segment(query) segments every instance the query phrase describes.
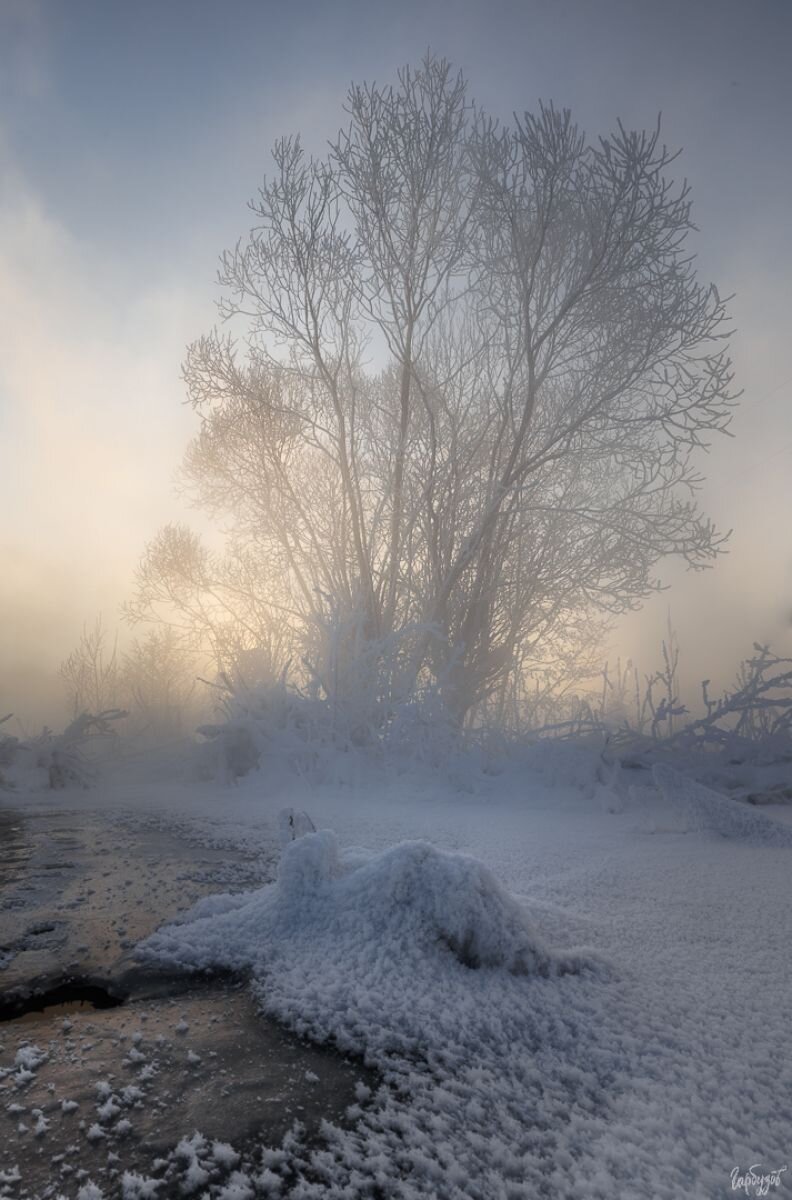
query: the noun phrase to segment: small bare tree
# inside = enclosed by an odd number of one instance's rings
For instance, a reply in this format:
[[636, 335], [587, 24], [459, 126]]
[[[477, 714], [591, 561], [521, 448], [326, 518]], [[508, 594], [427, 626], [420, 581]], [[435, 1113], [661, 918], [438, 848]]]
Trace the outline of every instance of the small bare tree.
[[136, 731], [157, 737], [169, 736], [184, 733], [193, 707], [196, 679], [195, 663], [169, 627], [152, 629], [141, 639], [136, 639], [124, 656], [122, 664], [123, 691]]
[[96, 714], [120, 708], [120, 672], [117, 649], [117, 636], [110, 645], [100, 615], [91, 628], [84, 626], [78, 645], [60, 667], [60, 675], [67, 689], [71, 708], [75, 718], [84, 713]]
[[[509, 678], [561, 653], [570, 630], [586, 619], [636, 606], [656, 585], [652, 568], [661, 557], [676, 554], [698, 569], [717, 555], [722, 538], [696, 508], [693, 451], [729, 423], [734, 400], [723, 303], [715, 288], [698, 282], [687, 240], [692, 227], [688, 187], [668, 178], [674, 158], [654, 133], [624, 130], [589, 143], [567, 112], [547, 105], [503, 128], [468, 102], [464, 78], [431, 56], [416, 70], [404, 69], [396, 87], [353, 86], [347, 99], [348, 123], [321, 162], [306, 157], [296, 137], [276, 143], [273, 172], [251, 205], [255, 223], [248, 239], [221, 258], [222, 316], [245, 332], [246, 356], [239, 355], [233, 336], [214, 332], [190, 346], [183, 374], [202, 427], [184, 463], [186, 483], [199, 506], [230, 519], [228, 559], [220, 565], [183, 531], [176, 555], [173, 533], [160, 535], [144, 557], [132, 610], [138, 617], [164, 616], [222, 642], [217, 630], [277, 630], [281, 643], [302, 650], [332, 609], [335, 629], [355, 629], [346, 662], [331, 653], [338, 695], [374, 687], [384, 715], [430, 676], [458, 721], [509, 689]], [[378, 372], [367, 364], [375, 353], [388, 360]]]

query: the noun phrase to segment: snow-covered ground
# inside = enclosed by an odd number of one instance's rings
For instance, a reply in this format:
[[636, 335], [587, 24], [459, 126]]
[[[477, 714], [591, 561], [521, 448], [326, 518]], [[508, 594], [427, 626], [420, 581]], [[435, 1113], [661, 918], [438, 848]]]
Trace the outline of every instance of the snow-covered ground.
[[[287, 849], [278, 881], [257, 892], [208, 899], [142, 944], [140, 954], [184, 966], [229, 966], [249, 969], [259, 1005], [298, 1031], [360, 1053], [384, 1080], [373, 1092], [362, 1086], [349, 1125], [325, 1125], [321, 1143], [303, 1141], [298, 1128], [283, 1147], [246, 1149], [219, 1181], [200, 1156], [212, 1155], [210, 1140], [179, 1151], [199, 1195], [234, 1200], [263, 1196], [326, 1197], [639, 1198], [775, 1193], [792, 1186], [792, 1035], [792, 828], [788, 806], [756, 810], [690, 783], [671, 767], [612, 788], [597, 781], [597, 757], [564, 746], [545, 749], [490, 774], [472, 768], [387, 778], [364, 774], [343, 786], [276, 785], [262, 772], [229, 789], [207, 784], [122, 783], [80, 801], [169, 823], [210, 845], [266, 850], [277, 837], [279, 811], [287, 804], [309, 813], [318, 829]], [[125, 1197], [170, 1195], [158, 1179], [118, 1175]]]

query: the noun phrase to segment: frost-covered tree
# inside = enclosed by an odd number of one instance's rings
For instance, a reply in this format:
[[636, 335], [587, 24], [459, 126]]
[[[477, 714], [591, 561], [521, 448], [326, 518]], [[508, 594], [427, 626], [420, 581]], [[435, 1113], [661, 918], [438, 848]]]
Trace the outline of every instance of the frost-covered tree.
[[195, 692], [197, 662], [188, 645], [170, 627], [149, 629], [142, 638], [134, 639], [123, 653], [119, 653], [117, 634], [110, 637], [100, 615], [89, 628], [86, 624], [77, 645], [60, 667], [60, 676], [65, 685], [74, 720], [68, 731], [73, 735], [98, 726], [96, 718], [118, 713], [132, 719], [121, 728], [126, 733], [138, 734], [144, 731], [155, 736], [171, 735], [182, 731], [196, 713]]
[[468, 101], [464, 78], [431, 56], [417, 69], [404, 69], [394, 87], [352, 86], [347, 99], [348, 121], [323, 159], [308, 158], [296, 136], [276, 143], [273, 170], [251, 205], [255, 226], [221, 261], [221, 313], [231, 332], [211, 332], [189, 348], [183, 374], [201, 425], [183, 468], [196, 503], [226, 522], [229, 557], [215, 560], [185, 530], [164, 530], [143, 560], [133, 612], [175, 620], [222, 641], [222, 631], [278, 630], [279, 644], [305, 653], [327, 696], [360, 695], [362, 662], [384, 712], [431, 679], [458, 721], [504, 690], [514, 673], [565, 644], [570, 628], [637, 605], [656, 585], [653, 570], [660, 557], [676, 554], [698, 569], [717, 555], [722, 538], [696, 508], [693, 452], [728, 424], [734, 401], [724, 305], [715, 288], [698, 281], [688, 241], [692, 229], [689, 187], [670, 178], [674, 157], [654, 133], [616, 132], [590, 142], [565, 111], [548, 105], [503, 127]]
[[196, 664], [169, 627], [150, 629], [144, 637], [134, 640], [122, 659], [121, 674], [124, 701], [132, 716], [134, 729], [149, 736], [161, 737], [183, 733], [195, 716], [197, 707], [195, 703]]
[[121, 670], [118, 657], [117, 636], [109, 644], [107, 630], [103, 627], [102, 617], [98, 616], [91, 627], [84, 626], [79, 642], [66, 660], [60, 666], [59, 673], [67, 692], [70, 707], [75, 718], [84, 713], [95, 714], [120, 707], [122, 694]]

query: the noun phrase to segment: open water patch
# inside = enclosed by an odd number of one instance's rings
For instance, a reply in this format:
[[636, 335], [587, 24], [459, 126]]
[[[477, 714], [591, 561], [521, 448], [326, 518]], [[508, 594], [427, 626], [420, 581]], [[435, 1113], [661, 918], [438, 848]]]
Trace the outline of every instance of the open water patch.
[[65, 1005], [85, 1006], [95, 1010], [103, 1010], [118, 1007], [128, 998], [111, 987], [93, 980], [68, 979], [56, 983], [44, 989], [35, 989], [25, 993], [18, 991], [6, 996], [0, 996], [0, 1022], [14, 1021], [34, 1013], [42, 1014]]

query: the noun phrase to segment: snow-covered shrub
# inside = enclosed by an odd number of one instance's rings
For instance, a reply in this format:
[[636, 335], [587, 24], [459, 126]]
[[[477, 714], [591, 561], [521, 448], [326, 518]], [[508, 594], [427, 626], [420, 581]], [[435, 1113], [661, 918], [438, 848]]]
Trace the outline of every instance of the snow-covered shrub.
[[331, 716], [328, 705], [289, 686], [283, 678], [274, 683], [262, 683], [251, 686], [222, 675], [217, 686], [219, 721], [199, 727], [197, 732], [206, 740], [200, 751], [203, 771], [230, 783], [262, 765], [285, 764], [301, 775], [311, 776], [320, 771], [323, 762], [335, 748]]
[[122, 654], [119, 649], [119, 634], [111, 639], [99, 616], [91, 627], [85, 626], [77, 646], [61, 665], [59, 673], [66, 689], [70, 711], [77, 717], [84, 713], [99, 713], [124, 709], [128, 717], [123, 730], [126, 742], [138, 748], [157, 748], [185, 735], [203, 715], [195, 691], [197, 663], [195, 650], [168, 625], [148, 630], [142, 638], [134, 639]]
[[[653, 762], [683, 758], [686, 768], [703, 779], [718, 750], [724, 762], [765, 763], [792, 757], [792, 660], [781, 659], [762, 646], [741, 667], [737, 685], [714, 702], [703, 684], [704, 715], [692, 715], [678, 697], [679, 648], [672, 626], [663, 647], [663, 667], [641, 682], [631, 663], [603, 673], [599, 695], [565, 697], [567, 719], [536, 729], [515, 730], [498, 723], [496, 706], [476, 712], [463, 727], [447, 709], [445, 679], [414, 668], [416, 639], [438, 632], [415, 628], [381, 640], [368, 637], [362, 613], [353, 607], [343, 618], [329, 603], [317, 621], [300, 670], [284, 671], [279, 679], [250, 682], [241, 671], [220, 677], [218, 721], [199, 730], [209, 744], [203, 749], [201, 771], [230, 781], [261, 767], [281, 766], [312, 782], [350, 783], [373, 765], [392, 774], [422, 766], [448, 768], [451, 776], [465, 791], [476, 786], [476, 779], [518, 758], [553, 779], [598, 794], [605, 810], [620, 811], [630, 792], [618, 782], [620, 765], [648, 768]], [[563, 716], [565, 709], [559, 702], [554, 715]]]
[[123, 710], [113, 709], [96, 714], [83, 712], [71, 722], [62, 733], [57, 734], [45, 727], [39, 735], [23, 739], [11, 736], [0, 738], [0, 786], [13, 787], [22, 785], [58, 789], [74, 786], [89, 787], [96, 778], [95, 759], [98, 752], [116, 737], [112, 724], [128, 715]]
[[231, 782], [256, 768], [282, 764], [306, 779], [344, 781], [357, 761], [399, 770], [403, 764], [423, 763], [438, 767], [463, 745], [463, 733], [447, 712], [439, 683], [422, 675], [410, 677], [407, 643], [415, 631], [398, 638], [364, 641], [356, 618], [348, 624], [323, 627], [322, 658], [304, 659], [304, 675], [250, 683], [239, 674], [222, 674], [216, 686], [218, 720], [197, 729], [208, 744], [201, 751], [203, 771]]
[[689, 721], [676, 735], [674, 740], [681, 750], [705, 745], [722, 750], [729, 759], [764, 760], [792, 756], [792, 659], [779, 657], [766, 645], [754, 643], [754, 655], [741, 662], [733, 688], [725, 690], [720, 698], [713, 700], [708, 691], [709, 679], [702, 682], [702, 700], [707, 715]]
[[448, 762], [468, 744], [476, 741], [475, 734], [465, 734], [449, 714], [440, 687], [428, 681], [424, 686], [417, 688], [409, 699], [391, 708], [388, 720], [380, 735], [381, 743], [389, 762], [397, 768], [400, 763], [422, 763], [435, 767]]

